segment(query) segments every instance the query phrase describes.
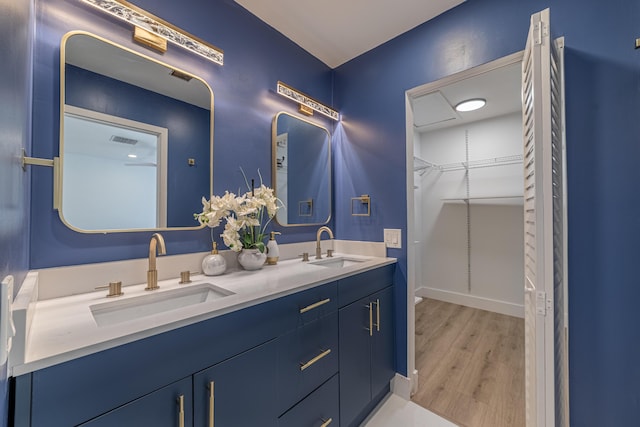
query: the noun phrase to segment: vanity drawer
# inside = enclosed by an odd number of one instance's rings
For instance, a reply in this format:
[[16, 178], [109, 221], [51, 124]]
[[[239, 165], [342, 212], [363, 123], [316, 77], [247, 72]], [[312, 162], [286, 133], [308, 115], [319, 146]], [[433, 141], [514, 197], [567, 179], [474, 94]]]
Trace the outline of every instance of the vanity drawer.
[[278, 414], [282, 413], [302, 399], [324, 382], [338, 372], [339, 359], [338, 354], [338, 314], [335, 312], [327, 316], [303, 326], [278, 338]]
[[278, 427], [338, 427], [339, 423], [339, 375], [337, 374], [299, 403], [284, 414], [278, 419]]
[[309, 323], [337, 310], [337, 282], [332, 282], [327, 284], [315, 287], [292, 295], [286, 298], [286, 304], [285, 308], [286, 314], [286, 321], [285, 330], [289, 331]]
[[339, 307], [344, 307], [362, 298], [387, 287], [393, 284], [393, 279], [395, 264], [391, 264], [352, 276], [338, 280], [338, 297]]

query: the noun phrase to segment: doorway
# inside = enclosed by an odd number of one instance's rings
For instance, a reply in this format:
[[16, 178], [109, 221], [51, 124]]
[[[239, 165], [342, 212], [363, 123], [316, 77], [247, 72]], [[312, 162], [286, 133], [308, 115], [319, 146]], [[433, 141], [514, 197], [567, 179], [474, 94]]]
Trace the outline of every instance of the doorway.
[[[457, 424], [475, 426], [509, 426], [524, 425], [525, 405], [524, 373], [523, 240], [523, 174], [521, 90], [521, 52], [443, 84], [428, 85], [412, 95], [414, 217], [415, 295], [422, 300], [415, 305], [415, 345], [416, 369], [422, 373], [413, 401]], [[468, 99], [482, 100], [485, 106], [473, 111], [457, 111], [455, 106]]]
[[[522, 144], [523, 188], [524, 267], [523, 271], [524, 351], [525, 418], [527, 426], [569, 426], [568, 390], [568, 304], [566, 296], [567, 266], [566, 233], [566, 205], [563, 70], [564, 39], [551, 40], [549, 9], [531, 15], [531, 21], [524, 51], [410, 90], [406, 92], [407, 167], [407, 234], [417, 236], [414, 169], [414, 145], [420, 134], [415, 118], [415, 99], [450, 85], [491, 71], [521, 61]], [[408, 370], [411, 376], [412, 394], [418, 392], [418, 372], [416, 368], [416, 312], [413, 301], [414, 292], [418, 284], [417, 265], [423, 264], [415, 245], [409, 245], [407, 253], [408, 299]], [[469, 158], [468, 143], [464, 165], [465, 173], [463, 196], [454, 196], [465, 204], [467, 222], [472, 218], [472, 200], [476, 195], [470, 192], [470, 170], [474, 160]], [[472, 273], [473, 247], [467, 248], [468, 260], [467, 265], [468, 295], [473, 287]], [[463, 306], [476, 304], [479, 299], [464, 298]], [[472, 239], [471, 227], [467, 225], [467, 246]], [[491, 303], [494, 309], [504, 305]], [[420, 376], [433, 374], [424, 371]], [[451, 292], [439, 295], [451, 296]]]

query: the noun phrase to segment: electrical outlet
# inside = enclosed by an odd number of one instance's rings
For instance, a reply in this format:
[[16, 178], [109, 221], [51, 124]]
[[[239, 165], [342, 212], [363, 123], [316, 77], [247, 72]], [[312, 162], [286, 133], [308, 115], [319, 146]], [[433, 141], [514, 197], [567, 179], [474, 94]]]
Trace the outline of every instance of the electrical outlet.
[[401, 241], [401, 229], [384, 229], [384, 241], [387, 248], [402, 248]]

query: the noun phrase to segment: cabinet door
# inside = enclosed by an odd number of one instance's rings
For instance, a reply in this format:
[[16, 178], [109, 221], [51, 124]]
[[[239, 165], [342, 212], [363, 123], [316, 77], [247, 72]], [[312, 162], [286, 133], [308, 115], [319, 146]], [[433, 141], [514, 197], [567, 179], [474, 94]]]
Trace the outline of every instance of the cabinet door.
[[[188, 377], [133, 401], [80, 425], [84, 427], [125, 427], [129, 426], [134, 427], [146, 426], [163, 427], [172, 427], [189, 426], [193, 424], [192, 411], [192, 378]], [[180, 398], [183, 399], [180, 405]]]
[[372, 397], [377, 396], [384, 388], [388, 386], [391, 379], [395, 374], [395, 341], [393, 287], [388, 288], [373, 295], [370, 299], [373, 303], [374, 329], [373, 335], [371, 338], [371, 389]]
[[276, 426], [277, 422], [276, 403], [276, 341], [271, 341], [247, 351], [194, 375], [194, 426], [203, 426], [228, 427], [251, 426]]
[[360, 412], [371, 401], [371, 380], [370, 376], [371, 368], [370, 348], [371, 342], [370, 329], [370, 298], [363, 298], [339, 310], [339, 346], [340, 350], [339, 359], [340, 373], [339, 377], [340, 387], [340, 425], [348, 426]]

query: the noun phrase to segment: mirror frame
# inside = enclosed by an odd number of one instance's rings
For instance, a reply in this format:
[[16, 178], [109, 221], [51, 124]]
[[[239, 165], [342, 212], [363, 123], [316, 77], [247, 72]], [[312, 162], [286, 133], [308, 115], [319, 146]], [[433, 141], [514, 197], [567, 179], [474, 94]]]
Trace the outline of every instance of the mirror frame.
[[176, 230], [185, 231], [203, 229], [205, 225], [196, 225], [192, 227], [139, 228], [135, 229], [106, 229], [86, 230], [72, 225], [64, 218], [62, 205], [63, 185], [64, 137], [65, 101], [65, 88], [66, 74], [65, 70], [66, 44], [69, 38], [76, 35], [83, 35], [91, 37], [157, 64], [177, 71], [201, 82], [209, 91], [210, 97], [209, 156], [209, 194], [202, 196], [209, 197], [213, 192], [213, 157], [214, 95], [213, 90], [204, 79], [184, 70], [153, 58], [140, 52], [116, 43], [90, 32], [79, 30], [72, 30], [62, 36], [60, 48], [60, 75], [59, 150], [58, 171], [54, 176], [57, 198], [55, 207], [63, 224], [74, 231], [86, 234], [101, 234], [131, 232], [167, 231]]
[[272, 184], [276, 197], [278, 197], [277, 190], [277, 135], [278, 137], [277, 128], [278, 118], [282, 115], [286, 115], [321, 129], [327, 133], [328, 141], [328, 163], [329, 167], [328, 174], [328, 191], [329, 201], [328, 199], [329, 212], [327, 218], [324, 222], [293, 224], [283, 224], [278, 221], [277, 215], [273, 217], [279, 226], [286, 227], [319, 226], [328, 224], [331, 221], [333, 208], [332, 201], [333, 196], [332, 191], [332, 178], [331, 149], [331, 134], [327, 128], [319, 124], [313, 122], [303, 117], [283, 111], [279, 111], [275, 116], [272, 122]]

